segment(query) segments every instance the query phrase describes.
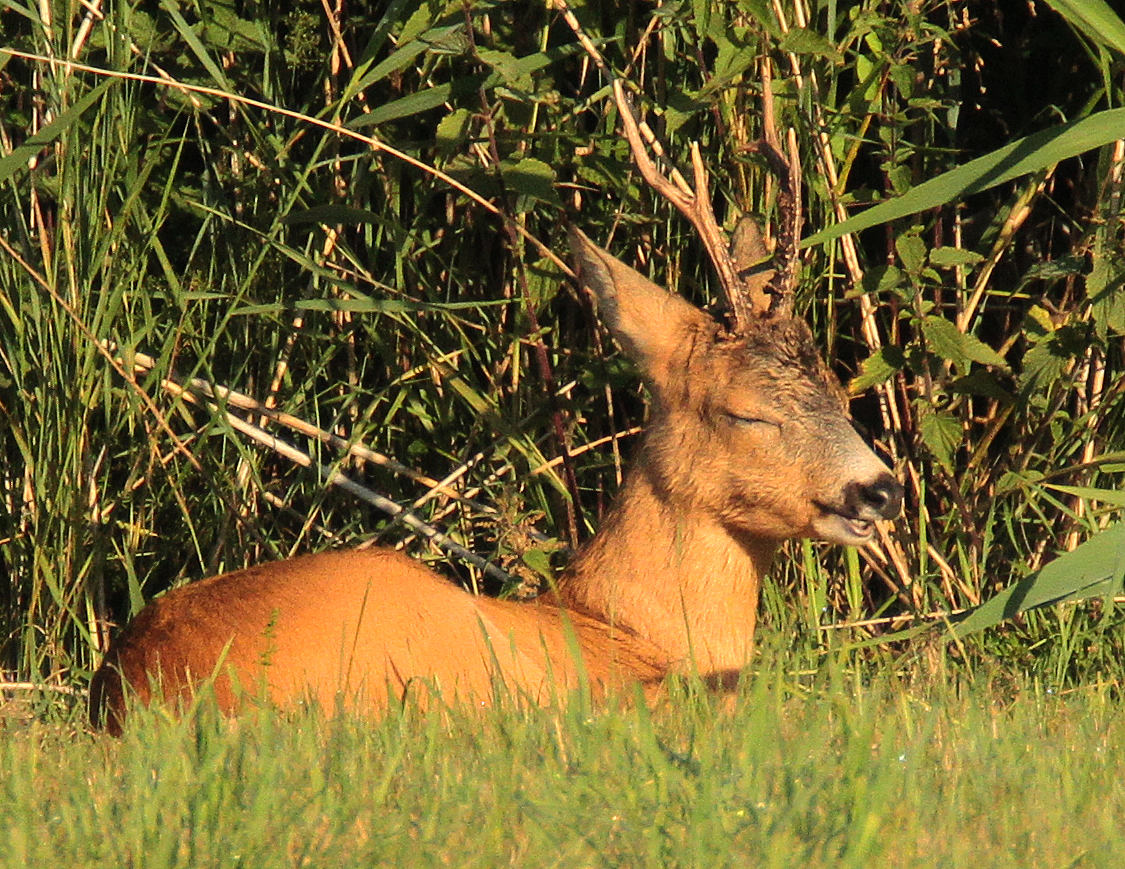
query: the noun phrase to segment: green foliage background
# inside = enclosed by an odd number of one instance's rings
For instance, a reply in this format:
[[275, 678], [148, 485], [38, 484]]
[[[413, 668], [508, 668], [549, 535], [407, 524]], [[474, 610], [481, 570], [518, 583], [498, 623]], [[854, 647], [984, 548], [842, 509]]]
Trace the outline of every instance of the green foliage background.
[[[146, 2], [80, 6], [0, 0], [0, 666], [8, 678], [80, 684], [98, 659], [107, 631], [169, 584], [268, 559], [374, 537], [434, 555], [407, 527], [233, 430], [224, 409], [261, 423], [262, 413], [194, 404], [173, 386], [194, 377], [234, 389], [448, 484], [443, 491], [274, 424], [270, 430], [517, 574], [542, 574], [562, 557], [530, 528], [568, 545], [591, 535], [620, 478], [645, 410], [640, 386], [548, 250], [564, 257], [564, 217], [634, 265], [703, 304], [716, 286], [689, 227], [636, 176], [604, 86], [556, 12], [537, 2], [351, 2], [328, 15], [320, 2]], [[861, 231], [807, 246], [799, 302], [856, 398], [855, 415], [883, 446], [908, 486], [907, 513], [869, 554], [795, 543], [766, 594], [767, 627], [807, 654], [974, 605], [1089, 537], [1120, 513], [1125, 451], [1122, 339], [1125, 329], [1121, 134], [1125, 25], [1104, 3], [695, 2], [572, 4], [615, 68], [638, 85], [649, 121], [677, 158], [698, 140], [712, 172], [716, 209], [729, 224], [740, 211], [771, 217], [771, 183], [752, 146], [760, 133], [759, 59], [772, 57], [781, 124], [797, 129], [804, 163], [807, 232], [823, 231], [878, 202]], [[949, 652], [994, 655], [1062, 682], [1087, 678], [1125, 651], [1112, 599], [1033, 615]], [[893, 615], [906, 619], [831, 631], [823, 627]], [[499, 509], [486, 515], [447, 494], [452, 490]], [[482, 581], [476, 567], [446, 566], [468, 584]]]

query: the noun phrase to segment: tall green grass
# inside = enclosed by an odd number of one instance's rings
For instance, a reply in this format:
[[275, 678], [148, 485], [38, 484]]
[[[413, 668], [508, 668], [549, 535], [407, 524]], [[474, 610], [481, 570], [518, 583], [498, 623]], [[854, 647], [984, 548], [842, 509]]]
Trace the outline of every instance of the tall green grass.
[[1125, 844], [1123, 828], [1125, 719], [1110, 691], [1093, 686], [1068, 694], [1046, 693], [1031, 680], [994, 682], [988, 673], [910, 686], [889, 671], [857, 681], [838, 662], [807, 683], [769, 667], [726, 706], [704, 691], [678, 691], [653, 709], [527, 709], [392, 711], [379, 721], [265, 714], [220, 722], [204, 710], [184, 721], [147, 713], [121, 741], [39, 724], [0, 739], [0, 865], [183, 867], [535, 866], [726, 867], [1116, 867]]
[[[374, 537], [436, 557], [412, 528], [326, 485], [316, 466], [350, 475], [528, 583], [559, 565], [558, 546], [588, 537], [617, 485], [645, 412], [641, 390], [557, 264], [530, 237], [561, 256], [563, 214], [628, 260], [700, 302], [713, 297], [713, 280], [688, 227], [636, 177], [603, 88], [559, 18], [542, 3], [350, 3], [345, 17], [316, 3], [114, 4], [101, 8], [4, 0], [0, 52], [0, 663], [6, 678], [80, 686], [103, 650], [108, 630], [169, 584], [254, 562]], [[769, 173], [749, 147], [760, 134], [757, 63], [772, 56], [781, 122], [796, 129], [803, 149], [808, 231], [828, 228], [864, 206], [916, 190], [923, 209], [807, 250], [800, 301], [840, 374], [854, 386], [856, 416], [884, 445], [909, 489], [907, 515], [866, 555], [795, 544], [766, 594], [767, 623], [800, 655], [814, 655], [921, 621], [973, 606], [1117, 518], [1124, 453], [1121, 147], [1095, 135], [1082, 150], [1030, 138], [1031, 169], [996, 186], [955, 184], [944, 172], [1070, 121], [1103, 127], [1121, 105], [1120, 19], [1100, 3], [1002, 15], [953, 3], [894, 5], [868, 0], [851, 4], [575, 4], [612, 64], [639, 86], [639, 102], [674, 156], [701, 142], [721, 215], [772, 213]], [[1121, 648], [1121, 618], [1110, 601], [1046, 612], [950, 648], [951, 659], [999, 656], [1060, 686], [1095, 680]], [[253, 444], [231, 426], [226, 400], [195, 404], [175, 387], [194, 377], [229, 387], [408, 466], [423, 483], [275, 424], [266, 427], [312, 455], [309, 468]], [[460, 581], [497, 588], [476, 567], [446, 564]], [[450, 492], [495, 508], [484, 515]], [[257, 425], [264, 413], [236, 411]]]

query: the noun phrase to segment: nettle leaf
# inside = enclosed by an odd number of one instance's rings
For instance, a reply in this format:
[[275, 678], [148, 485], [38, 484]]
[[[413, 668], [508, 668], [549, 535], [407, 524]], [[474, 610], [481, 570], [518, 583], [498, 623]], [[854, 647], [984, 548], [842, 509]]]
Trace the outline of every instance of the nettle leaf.
[[886, 175], [892, 189], [896, 195], [903, 195], [911, 189], [913, 181], [913, 170], [911, 166], [902, 164], [888, 167], [886, 170]]
[[849, 382], [847, 390], [850, 395], [859, 395], [871, 387], [884, 382], [905, 367], [906, 359], [902, 349], [896, 346], [886, 345], [875, 352], [861, 363], [860, 372]]
[[438, 149], [443, 155], [448, 156], [458, 149], [467, 137], [471, 115], [469, 110], [462, 108], [455, 110], [444, 117], [439, 123], [436, 130], [436, 141]]
[[730, 86], [737, 79], [756, 66], [759, 56], [756, 45], [745, 46], [736, 44], [727, 40], [718, 43], [718, 53], [715, 59], [713, 74], [706, 84], [697, 92], [696, 97], [701, 102], [714, 92]]
[[839, 62], [844, 58], [836, 45], [817, 32], [804, 28], [792, 28], [781, 39], [778, 46], [781, 51], [799, 54], [822, 56], [834, 62]]
[[697, 35], [701, 37], [706, 37], [710, 28], [711, 18], [711, 4], [705, 0], [692, 0], [693, 12], [693, 21]]
[[1052, 334], [1056, 327], [1049, 312], [1040, 305], [1033, 305], [1026, 311], [1021, 326], [1022, 330], [1030, 336], [1031, 340], [1039, 340]]
[[972, 372], [951, 382], [948, 387], [949, 391], [953, 393], [982, 396], [996, 400], [1005, 405], [1011, 405], [1016, 399], [1004, 386], [999, 378], [991, 371], [978, 368]]
[[952, 415], [945, 411], [925, 409], [922, 414], [919, 425], [919, 430], [923, 443], [946, 471], [953, 472], [953, 455], [961, 444], [963, 433], [961, 423]]
[[904, 276], [902, 271], [895, 266], [887, 266], [874, 267], [865, 273], [859, 287], [849, 292], [848, 298], [870, 293], [876, 294], [895, 290], [903, 284]]
[[972, 335], [961, 332], [955, 324], [939, 316], [928, 316], [923, 318], [920, 325], [930, 349], [942, 358], [952, 363], [961, 370], [967, 370], [973, 362], [1001, 368], [1007, 368], [1005, 360], [989, 346]]
[[663, 116], [668, 136], [677, 131], [697, 112], [704, 107], [703, 103], [678, 88], [670, 87], [667, 93]]
[[542, 258], [526, 269], [527, 286], [531, 304], [538, 312], [551, 301], [561, 288], [563, 281], [563, 276], [558, 267], [553, 261], [547, 258]]
[[738, 6], [752, 18], [755, 24], [761, 27], [775, 40], [781, 39], [784, 35], [778, 25], [775, 12], [768, 0], [739, 0]]
[[1021, 491], [1033, 487], [1044, 479], [1043, 473], [1032, 469], [1026, 470], [1009, 470], [1004, 472], [997, 481], [996, 494], [1003, 495], [1017, 491]]
[[1023, 369], [1018, 381], [1021, 390], [1025, 395], [1032, 391], [1046, 389], [1061, 379], [1074, 359], [1085, 353], [1090, 340], [1086, 324], [1067, 324], [1057, 328], [1045, 338], [1037, 342], [1025, 354], [1022, 361]]
[[927, 254], [926, 244], [915, 232], [908, 232], [899, 236], [895, 242], [895, 248], [907, 272], [913, 274], [919, 274], [925, 265]]
[[939, 316], [927, 316], [922, 319], [920, 325], [930, 351], [962, 370], [968, 369], [970, 365], [969, 357], [965, 351], [961, 340], [964, 336], [953, 323]]
[[984, 260], [984, 256], [974, 251], [953, 247], [938, 247], [931, 250], [929, 258], [930, 264], [937, 268], [951, 268], [959, 266], [974, 266]]
[[515, 164], [502, 166], [502, 174], [506, 186], [514, 192], [525, 197], [561, 208], [562, 204], [555, 188], [556, 175], [554, 169], [544, 162], [533, 158], [524, 158]]
[[1103, 338], [1110, 329], [1119, 334], [1125, 334], [1125, 278], [1119, 278], [1115, 283], [1096, 293], [1091, 300], [1091, 315], [1098, 332]]
[[576, 43], [572, 45], [559, 47], [516, 58], [512, 53], [477, 47], [477, 56], [494, 70], [506, 84], [513, 88], [531, 89], [533, 81], [533, 74], [555, 63], [572, 55], [583, 52], [581, 45]]
[[1083, 256], [1064, 256], [1056, 259], [1039, 262], [1032, 265], [1022, 277], [1019, 283], [1021, 287], [1034, 280], [1054, 281], [1081, 274], [1086, 270], [1086, 262]]
[[1060, 343], [1049, 338], [1036, 344], [1025, 353], [1022, 362], [1023, 369], [1018, 381], [1021, 392], [1044, 390], [1060, 380], [1066, 370], [1071, 358]]
[[549, 552], [538, 549], [532, 549], [521, 554], [520, 559], [525, 565], [541, 577], [549, 579], [553, 577], [555, 573]]
[[891, 67], [890, 71], [890, 76], [895, 85], [903, 96], [908, 99], [913, 95], [915, 82], [915, 70], [913, 65], [903, 64], [896, 64]]

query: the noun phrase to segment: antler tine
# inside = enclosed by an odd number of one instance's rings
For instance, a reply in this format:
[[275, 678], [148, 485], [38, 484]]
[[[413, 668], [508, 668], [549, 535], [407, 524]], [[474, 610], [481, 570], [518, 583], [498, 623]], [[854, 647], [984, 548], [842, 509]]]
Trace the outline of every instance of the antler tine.
[[711, 206], [708, 174], [697, 143], [692, 143], [691, 152], [694, 180], [694, 190], [677, 174], [675, 183], [659, 171], [649, 155], [631, 102], [620, 79], [613, 78], [613, 91], [633, 157], [642, 176], [655, 191], [676, 206], [688, 220], [699, 235], [718, 274], [723, 291], [732, 313], [735, 331], [743, 331], [753, 322], [754, 314], [752, 302], [744, 288], [724, 234], [719, 227]]
[[768, 55], [762, 59], [761, 74], [763, 93], [763, 144], [761, 148], [778, 179], [778, 210], [780, 215], [776, 247], [773, 260], [775, 271], [766, 291], [774, 298], [771, 312], [781, 316], [789, 316], [792, 311], [799, 261], [799, 244], [801, 224], [801, 170], [796, 133], [791, 127], [788, 131], [787, 140], [789, 157], [782, 152], [777, 132], [772, 89], [772, 69]]

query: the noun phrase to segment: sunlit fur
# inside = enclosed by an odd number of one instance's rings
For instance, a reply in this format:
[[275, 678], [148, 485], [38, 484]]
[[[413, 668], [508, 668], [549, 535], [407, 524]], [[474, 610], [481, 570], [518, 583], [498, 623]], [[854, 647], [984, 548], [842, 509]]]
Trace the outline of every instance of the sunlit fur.
[[804, 536], [860, 545], [870, 534], [870, 522], [898, 514], [902, 489], [850, 426], [839, 385], [822, 363], [803, 321], [765, 319], [744, 334], [729, 336], [712, 317], [653, 284], [575, 232], [572, 242], [581, 278], [599, 300], [602, 317], [648, 382], [653, 399], [651, 422], [626, 483], [602, 528], [558, 580], [557, 591], [525, 604], [472, 596], [413, 560], [384, 550], [350, 551], [286, 560], [206, 580], [169, 593], [144, 609], [116, 641], [91, 684], [91, 717], [118, 732], [132, 691], [146, 704], [155, 698], [187, 701], [200, 681], [214, 674], [218, 702], [231, 712], [258, 695], [285, 706], [312, 698], [329, 710], [339, 705], [378, 709], [412, 695], [425, 699], [437, 690], [444, 702], [488, 703], [502, 690], [536, 703], [563, 696], [586, 678], [596, 694], [637, 684], [652, 692], [669, 672], [694, 672], [724, 685], [748, 662], [752, 651], [760, 582], [782, 540]]

